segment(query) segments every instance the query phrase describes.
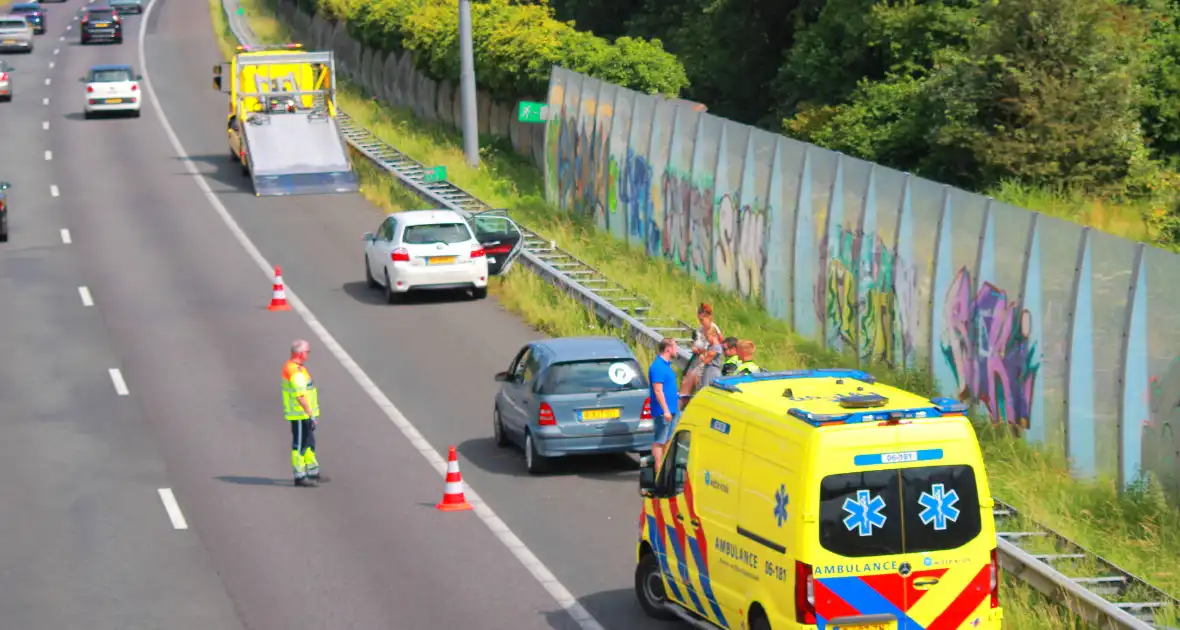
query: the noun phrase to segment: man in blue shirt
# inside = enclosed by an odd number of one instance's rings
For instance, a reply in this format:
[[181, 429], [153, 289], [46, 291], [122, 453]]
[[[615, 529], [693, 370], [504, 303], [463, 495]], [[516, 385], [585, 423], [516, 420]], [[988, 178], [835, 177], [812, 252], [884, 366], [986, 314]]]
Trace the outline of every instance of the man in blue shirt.
[[678, 389], [675, 372], [670, 361], [679, 354], [675, 339], [663, 338], [658, 347], [659, 355], [653, 360], [648, 372], [648, 378], [650, 385], [650, 400], [654, 429], [652, 452], [654, 463], [657, 470], [661, 464], [666, 443], [671, 437], [680, 414]]

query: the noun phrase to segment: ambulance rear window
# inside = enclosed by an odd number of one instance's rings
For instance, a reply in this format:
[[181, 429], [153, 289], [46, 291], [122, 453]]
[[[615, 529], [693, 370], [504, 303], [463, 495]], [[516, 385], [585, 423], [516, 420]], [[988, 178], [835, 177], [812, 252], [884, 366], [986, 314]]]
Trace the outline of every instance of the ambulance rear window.
[[821, 481], [819, 537], [821, 545], [829, 551], [848, 557], [866, 557], [956, 549], [974, 540], [981, 531], [979, 504], [975, 474], [970, 465], [933, 466], [830, 475]]

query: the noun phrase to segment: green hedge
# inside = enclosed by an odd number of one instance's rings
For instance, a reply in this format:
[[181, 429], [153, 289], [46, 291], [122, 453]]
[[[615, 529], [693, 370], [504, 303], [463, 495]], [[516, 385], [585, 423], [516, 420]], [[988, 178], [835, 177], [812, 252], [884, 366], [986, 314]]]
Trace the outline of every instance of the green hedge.
[[[678, 96], [688, 84], [686, 71], [678, 59], [663, 49], [661, 42], [622, 37], [613, 42], [574, 29], [573, 24], [555, 21], [551, 8], [544, 4], [518, 5], [506, 0], [473, 1], [473, 34], [477, 82], [496, 99], [508, 101], [546, 95], [551, 66], [557, 65], [642, 92]], [[458, 82], [460, 71], [458, 48], [458, 0], [301, 0], [299, 4], [346, 23], [349, 33], [368, 48], [388, 52], [412, 51], [418, 67], [435, 79]]]

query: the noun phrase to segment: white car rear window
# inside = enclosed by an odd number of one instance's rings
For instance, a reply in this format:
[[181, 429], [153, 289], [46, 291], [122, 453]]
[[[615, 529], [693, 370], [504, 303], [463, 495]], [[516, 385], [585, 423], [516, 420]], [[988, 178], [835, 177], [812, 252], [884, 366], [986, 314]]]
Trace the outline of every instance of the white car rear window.
[[92, 77], [90, 82], [94, 83], [109, 82], [124, 82], [133, 80], [131, 72], [127, 70], [117, 70], [108, 70], [96, 71], [92, 73]]
[[461, 243], [473, 239], [466, 223], [441, 223], [437, 224], [412, 225], [406, 227], [403, 236], [403, 243], [408, 244], [430, 244], [439, 243], [450, 244]]

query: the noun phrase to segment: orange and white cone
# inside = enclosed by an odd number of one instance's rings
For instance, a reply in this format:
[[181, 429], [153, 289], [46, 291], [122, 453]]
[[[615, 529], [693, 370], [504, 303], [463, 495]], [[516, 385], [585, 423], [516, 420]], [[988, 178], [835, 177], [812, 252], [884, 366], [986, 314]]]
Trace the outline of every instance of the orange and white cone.
[[269, 311], [287, 311], [291, 309], [286, 300], [284, 284], [280, 267], [276, 265], [274, 274], [275, 274], [272, 299], [268, 308]]
[[457, 511], [474, 509], [465, 498], [462, 479], [459, 467], [456, 447], [452, 445], [449, 450], [445, 488], [442, 501], [436, 505], [437, 509], [443, 511]]

